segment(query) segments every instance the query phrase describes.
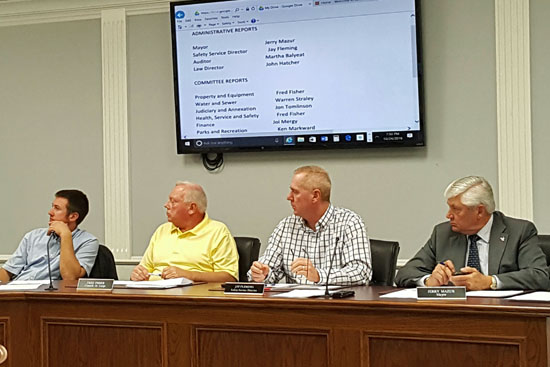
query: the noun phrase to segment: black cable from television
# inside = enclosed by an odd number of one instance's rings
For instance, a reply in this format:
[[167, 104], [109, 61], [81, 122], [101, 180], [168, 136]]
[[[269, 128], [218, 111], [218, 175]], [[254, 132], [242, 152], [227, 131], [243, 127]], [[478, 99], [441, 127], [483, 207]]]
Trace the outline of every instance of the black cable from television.
[[[223, 153], [204, 153], [203, 152], [202, 157], [203, 164], [206, 170], [213, 172], [220, 170], [224, 164]], [[209, 155], [215, 155], [213, 158], [210, 158]]]

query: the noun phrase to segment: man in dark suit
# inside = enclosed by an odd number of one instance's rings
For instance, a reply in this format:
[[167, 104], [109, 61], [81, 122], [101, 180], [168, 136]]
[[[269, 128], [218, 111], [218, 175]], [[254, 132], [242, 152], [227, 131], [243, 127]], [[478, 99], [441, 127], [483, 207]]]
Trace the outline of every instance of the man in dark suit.
[[533, 223], [525, 220], [510, 218], [495, 210], [495, 205], [492, 188], [484, 178], [476, 176], [468, 176], [454, 181], [446, 188], [445, 195], [449, 209], [446, 216], [449, 221], [436, 225], [429, 240], [407, 264], [399, 270], [396, 276], [396, 284], [401, 287], [428, 286], [441, 286], [450, 283], [460, 286], [464, 286], [469, 290], [498, 289], [535, 289], [546, 290], [550, 288], [550, 280], [545, 256], [538, 245], [536, 228]]

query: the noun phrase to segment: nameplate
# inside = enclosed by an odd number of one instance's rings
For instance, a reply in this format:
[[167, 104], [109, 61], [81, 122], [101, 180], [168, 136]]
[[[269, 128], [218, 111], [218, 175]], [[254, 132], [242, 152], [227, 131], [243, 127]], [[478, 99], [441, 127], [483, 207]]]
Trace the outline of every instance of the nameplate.
[[112, 291], [114, 282], [114, 280], [110, 279], [100, 279], [86, 278], [82, 278], [78, 280], [77, 291]]
[[418, 300], [466, 300], [466, 288], [453, 286], [452, 287], [446, 286], [440, 287], [417, 287], [417, 296]]
[[264, 291], [265, 285], [264, 283], [237, 282], [236, 282], [228, 282], [223, 284], [225, 294], [258, 295], [263, 295]]

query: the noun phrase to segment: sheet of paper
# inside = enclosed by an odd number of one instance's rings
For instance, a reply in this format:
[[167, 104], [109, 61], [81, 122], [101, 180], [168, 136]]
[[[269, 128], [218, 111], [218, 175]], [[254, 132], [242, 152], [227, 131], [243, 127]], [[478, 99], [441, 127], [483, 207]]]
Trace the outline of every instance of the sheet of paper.
[[508, 298], [510, 299], [508, 300], [527, 301], [550, 301], [550, 292], [539, 291], [537, 292], [523, 294]]
[[[325, 290], [327, 286], [323, 285], [318, 286], [314, 285], [299, 285], [295, 288], [297, 289], [301, 289], [318, 290]], [[344, 286], [333, 285], [329, 285], [329, 290], [334, 290], [338, 289], [345, 288]]]
[[37, 289], [43, 284], [39, 283], [23, 284], [18, 284], [12, 285], [14, 284], [8, 283], [10, 284], [0, 285], [0, 291], [13, 291], [32, 290]]
[[466, 296], [469, 297], [480, 297], [497, 298], [501, 298], [513, 296], [523, 293], [523, 290], [485, 290], [483, 291], [470, 291], [466, 292]]
[[131, 281], [129, 281], [115, 280], [113, 284], [114, 286], [118, 286], [125, 287], [129, 284], [135, 283]]
[[[519, 294], [523, 292], [522, 290], [510, 290], [496, 291], [493, 290], [489, 291], [470, 291], [466, 292], [466, 297], [481, 297], [500, 298], [513, 296]], [[409, 288], [381, 295], [380, 298], [404, 298], [417, 299], [417, 292], [416, 288]]]
[[321, 296], [325, 294], [325, 290], [310, 290], [296, 289], [289, 292], [283, 293], [278, 294], [271, 297], [290, 298], [307, 298], [312, 297]]
[[283, 283], [280, 283], [276, 284], [266, 284], [266, 287], [273, 289], [279, 289], [294, 288], [298, 286], [298, 284], [291, 284]]
[[380, 298], [402, 298], [413, 299], [417, 299], [417, 292], [416, 288], [408, 288], [406, 289], [400, 290], [393, 292], [381, 295], [380, 294]]
[[176, 279], [171, 279], [152, 281], [115, 281], [113, 286], [123, 286], [127, 288], [134, 288], [157, 289], [163, 289], [172, 288], [180, 286], [191, 285], [192, 281], [186, 278], [174, 278]]
[[[279, 289], [298, 289], [319, 290], [323, 290], [327, 287], [324, 285], [317, 285], [299, 284], [295, 284], [280, 283], [276, 284], [266, 284], [266, 287], [272, 289], [276, 290]], [[332, 290], [344, 288], [344, 286], [333, 285], [329, 285], [329, 289]]]
[[49, 279], [45, 279], [43, 280], [15, 280], [10, 282], [9, 284], [14, 285], [27, 285], [36, 284], [45, 285], [49, 285], [50, 282]]

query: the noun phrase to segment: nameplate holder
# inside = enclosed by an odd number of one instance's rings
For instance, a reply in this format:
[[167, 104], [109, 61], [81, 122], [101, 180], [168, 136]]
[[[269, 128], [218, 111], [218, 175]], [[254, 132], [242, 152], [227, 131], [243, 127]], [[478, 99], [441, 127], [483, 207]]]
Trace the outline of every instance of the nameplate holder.
[[77, 291], [100, 291], [111, 292], [114, 284], [114, 280], [110, 279], [100, 279], [86, 278], [82, 278], [78, 280]]
[[417, 287], [417, 300], [466, 300], [466, 287], [448, 286], [442, 286], [440, 287]]
[[224, 290], [224, 294], [229, 294], [250, 295], [263, 295], [264, 293], [265, 283], [239, 282], [227, 282], [223, 284]]

